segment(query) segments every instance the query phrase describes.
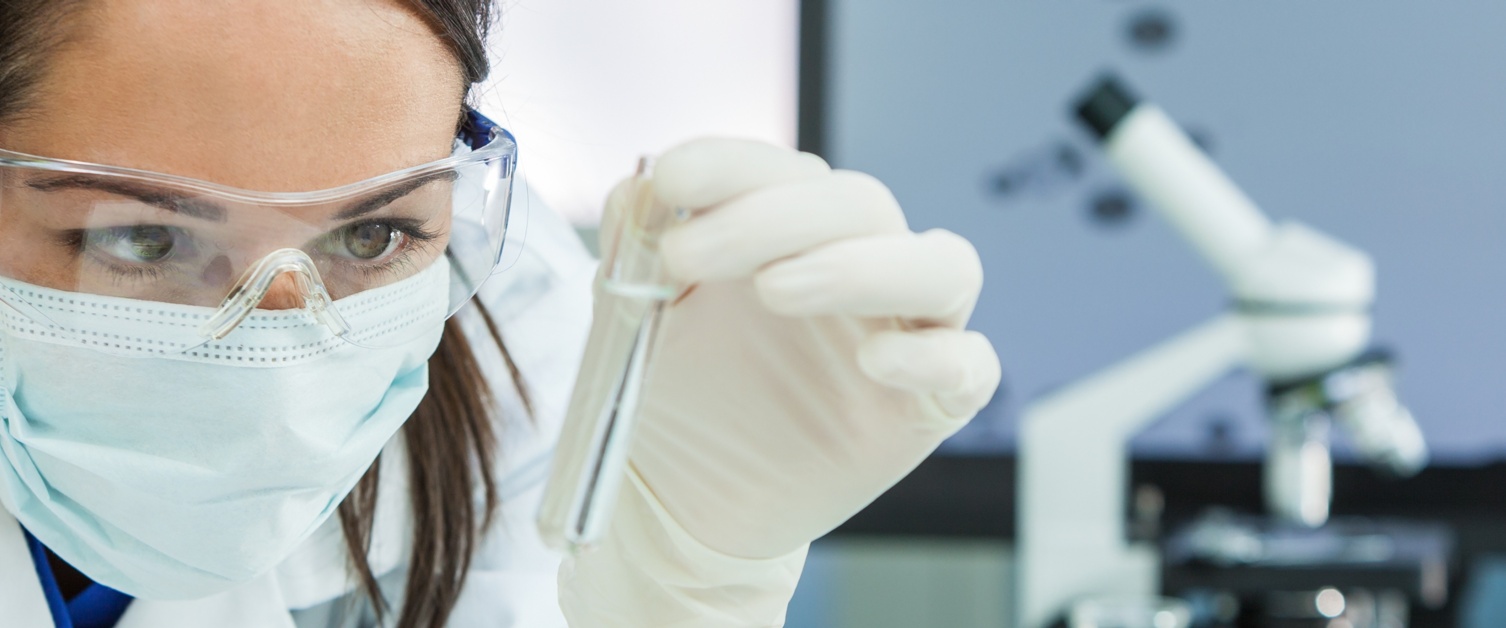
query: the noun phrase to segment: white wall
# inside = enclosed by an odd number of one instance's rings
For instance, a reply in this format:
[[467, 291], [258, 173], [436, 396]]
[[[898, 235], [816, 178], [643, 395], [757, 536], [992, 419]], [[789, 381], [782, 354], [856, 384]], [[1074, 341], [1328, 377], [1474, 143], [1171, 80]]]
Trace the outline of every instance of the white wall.
[[520, 147], [520, 164], [527, 182], [555, 209], [580, 226], [596, 223], [606, 191], [619, 179], [630, 174], [639, 154], [658, 153], [690, 137], [711, 134], [758, 138], [787, 145], [795, 144], [798, 0], [505, 0], [500, 29], [493, 36], [493, 76], [480, 91], [480, 109], [516, 134]]

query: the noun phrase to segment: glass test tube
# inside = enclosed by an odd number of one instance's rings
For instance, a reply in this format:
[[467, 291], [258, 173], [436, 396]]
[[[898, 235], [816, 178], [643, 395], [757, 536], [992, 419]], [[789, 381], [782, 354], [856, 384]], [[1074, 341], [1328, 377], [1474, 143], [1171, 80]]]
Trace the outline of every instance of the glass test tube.
[[642, 157], [630, 191], [630, 202], [612, 224], [604, 225], [601, 289], [597, 292], [594, 319], [557, 448], [538, 521], [540, 533], [547, 545], [574, 553], [597, 543], [605, 533], [624, 478], [633, 428], [636, 423], [641, 391], [650, 371], [650, 361], [664, 305], [679, 294], [679, 287], [669, 280], [659, 258], [659, 238], [680, 216], [673, 210], [656, 203], [651, 178], [652, 160]]

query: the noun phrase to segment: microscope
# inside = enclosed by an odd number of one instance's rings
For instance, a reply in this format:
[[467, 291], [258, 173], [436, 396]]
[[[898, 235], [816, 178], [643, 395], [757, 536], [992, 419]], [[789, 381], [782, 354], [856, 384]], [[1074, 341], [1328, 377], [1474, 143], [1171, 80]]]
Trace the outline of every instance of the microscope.
[[1183, 558], [1226, 565], [1256, 564], [1281, 544], [1269, 541], [1327, 530], [1333, 488], [1330, 436], [1335, 426], [1347, 432], [1359, 457], [1383, 472], [1405, 478], [1424, 468], [1429, 456], [1419, 427], [1395, 394], [1391, 355], [1369, 348], [1375, 279], [1373, 264], [1367, 254], [1298, 222], [1272, 222], [1157, 106], [1139, 101], [1113, 77], [1104, 77], [1076, 104], [1075, 115], [1094, 135], [1108, 161], [1132, 189], [1163, 215], [1224, 280], [1233, 299], [1229, 310], [1188, 331], [1033, 402], [1022, 414], [1019, 434], [1018, 539], [1019, 556], [1018, 627], [1041, 628], [1063, 616], [1077, 600], [1106, 595], [1154, 596], [1160, 592], [1163, 554], [1158, 546], [1126, 540], [1127, 445], [1134, 434], [1236, 367], [1248, 369], [1265, 382], [1272, 436], [1263, 465], [1267, 519], [1222, 519], [1193, 529], [1176, 547]]

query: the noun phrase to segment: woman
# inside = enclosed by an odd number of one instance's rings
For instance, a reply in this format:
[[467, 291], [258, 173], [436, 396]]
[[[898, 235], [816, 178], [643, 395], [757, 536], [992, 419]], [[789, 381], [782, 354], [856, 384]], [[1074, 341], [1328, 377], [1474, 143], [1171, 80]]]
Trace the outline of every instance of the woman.
[[537, 204], [508, 196], [516, 155], [511, 136], [462, 104], [487, 70], [484, 41], [492, 7], [483, 0], [13, 0], [0, 5], [0, 396], [0, 622], [7, 626], [294, 626], [657, 625], [778, 625], [811, 541], [837, 525], [908, 471], [988, 400], [998, 382], [998, 360], [984, 338], [963, 330], [982, 280], [974, 250], [949, 232], [910, 233], [894, 200], [877, 181], [774, 146], [731, 140], [697, 140], [661, 155], [654, 177], [659, 201], [694, 213], [664, 239], [664, 263], [693, 290], [669, 310], [625, 490], [607, 538], [597, 550], [561, 560], [543, 549], [532, 526], [544, 469], [589, 323], [591, 263], [564, 224]]

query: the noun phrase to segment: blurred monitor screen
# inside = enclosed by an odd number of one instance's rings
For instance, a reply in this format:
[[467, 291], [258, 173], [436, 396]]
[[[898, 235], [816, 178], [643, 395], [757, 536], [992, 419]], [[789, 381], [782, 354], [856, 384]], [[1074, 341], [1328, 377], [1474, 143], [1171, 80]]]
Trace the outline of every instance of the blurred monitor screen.
[[[1140, 96], [1165, 108], [1272, 218], [1301, 221], [1371, 253], [1379, 269], [1374, 339], [1400, 357], [1400, 392], [1421, 423], [1438, 463], [1469, 464], [1498, 459], [1506, 447], [1506, 243], [1506, 3], [1327, 2], [1211, 3], [828, 0], [807, 7], [805, 72], [820, 84], [802, 95], [808, 114], [801, 143], [817, 148], [837, 166], [870, 171], [892, 187], [917, 229], [948, 228], [971, 238], [981, 250], [988, 281], [972, 325], [992, 337], [1005, 363], [1002, 394], [944, 450], [960, 454], [1010, 453], [1020, 411], [1030, 400], [1169, 338], [1220, 313], [1230, 301], [1218, 278], [1165, 221], [1125, 189], [1069, 113], [1069, 105], [1104, 71], [1114, 71]], [[1224, 378], [1147, 430], [1134, 442], [1137, 454], [1169, 458], [1248, 459], [1260, 456], [1267, 433], [1259, 381], [1240, 371]]]

